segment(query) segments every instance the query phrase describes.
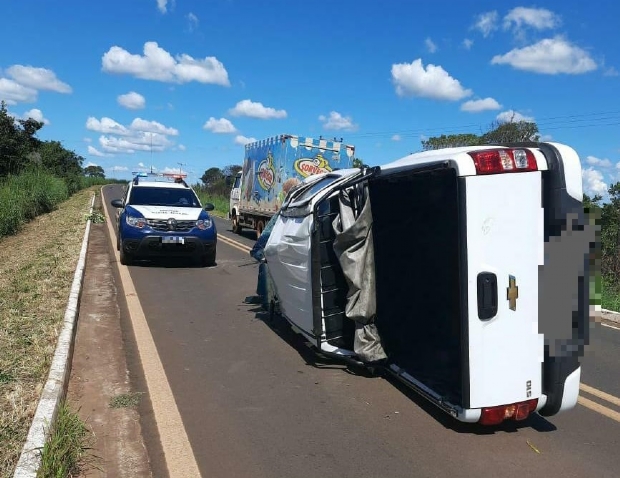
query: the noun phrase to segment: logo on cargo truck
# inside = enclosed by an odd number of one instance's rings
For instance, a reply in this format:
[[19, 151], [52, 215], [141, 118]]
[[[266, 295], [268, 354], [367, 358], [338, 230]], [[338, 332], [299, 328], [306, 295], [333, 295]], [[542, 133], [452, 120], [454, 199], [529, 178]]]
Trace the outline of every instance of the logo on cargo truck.
[[302, 158], [298, 160], [294, 163], [294, 168], [301, 176], [305, 178], [312, 175], [323, 173], [331, 172], [332, 170], [328, 162], [320, 152], [315, 158]]
[[267, 191], [271, 189], [275, 181], [275, 176], [276, 172], [273, 163], [273, 157], [271, 151], [269, 151], [267, 156], [264, 160], [259, 163], [257, 170], [257, 178], [260, 185], [263, 189]]

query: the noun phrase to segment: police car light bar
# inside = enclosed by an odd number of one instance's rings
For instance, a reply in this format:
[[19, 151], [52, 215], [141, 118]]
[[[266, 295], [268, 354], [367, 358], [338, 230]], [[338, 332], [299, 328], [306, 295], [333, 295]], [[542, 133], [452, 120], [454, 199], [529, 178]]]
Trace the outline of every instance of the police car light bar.
[[534, 171], [538, 170], [536, 161], [532, 151], [525, 149], [493, 149], [470, 152], [468, 154], [473, 158], [477, 174], [486, 174], [509, 173]]

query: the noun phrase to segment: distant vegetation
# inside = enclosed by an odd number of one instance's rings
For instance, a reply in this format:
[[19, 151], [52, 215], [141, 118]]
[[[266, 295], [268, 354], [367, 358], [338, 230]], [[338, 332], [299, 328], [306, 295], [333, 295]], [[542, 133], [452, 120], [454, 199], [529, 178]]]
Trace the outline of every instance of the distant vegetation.
[[23, 224], [42, 214], [54, 210], [59, 203], [67, 199], [77, 191], [94, 185], [114, 182], [106, 179], [103, 169], [99, 166], [82, 167], [84, 158], [67, 149], [59, 141], [42, 141], [37, 138], [37, 134], [44, 124], [31, 118], [27, 119], [16, 119], [7, 112], [6, 105], [3, 101], [0, 105], [0, 238], [18, 232]]

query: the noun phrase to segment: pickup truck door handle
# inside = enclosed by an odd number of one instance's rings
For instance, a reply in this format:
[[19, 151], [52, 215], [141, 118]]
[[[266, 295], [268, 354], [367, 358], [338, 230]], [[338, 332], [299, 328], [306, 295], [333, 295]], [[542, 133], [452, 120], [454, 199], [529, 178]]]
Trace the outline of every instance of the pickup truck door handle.
[[477, 291], [478, 315], [480, 320], [488, 320], [496, 316], [498, 307], [498, 296], [497, 277], [494, 273], [488, 272], [480, 272], [477, 277]]

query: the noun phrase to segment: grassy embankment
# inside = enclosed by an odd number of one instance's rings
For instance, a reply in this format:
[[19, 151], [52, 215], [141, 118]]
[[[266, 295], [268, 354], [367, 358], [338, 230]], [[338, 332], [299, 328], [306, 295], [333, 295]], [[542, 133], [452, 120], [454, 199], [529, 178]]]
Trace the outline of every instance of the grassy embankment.
[[[80, 187], [87, 187], [70, 196], [66, 181], [43, 173], [30, 172], [0, 182], [0, 445], [0, 477], [11, 477], [26, 438], [43, 387], [45, 383], [60, 331], [81, 246], [92, 197], [100, 188], [91, 186], [104, 181], [84, 178]], [[75, 413], [63, 406], [43, 456], [46, 472], [40, 476], [64, 476], [61, 470], [76, 469], [87, 447], [88, 434]], [[93, 218], [99, 217], [100, 212], [93, 212]]]

